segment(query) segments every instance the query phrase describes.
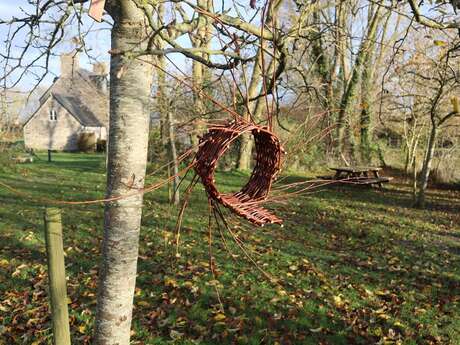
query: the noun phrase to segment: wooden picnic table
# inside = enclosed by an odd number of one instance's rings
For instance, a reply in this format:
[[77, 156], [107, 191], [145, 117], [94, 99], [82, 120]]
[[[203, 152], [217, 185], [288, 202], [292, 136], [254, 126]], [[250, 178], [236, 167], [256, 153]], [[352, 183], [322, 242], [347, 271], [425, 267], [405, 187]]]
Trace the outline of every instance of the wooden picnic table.
[[336, 179], [350, 178], [363, 177], [369, 177], [369, 174], [373, 174], [375, 178], [379, 178], [379, 172], [382, 168], [378, 167], [354, 166], [356, 167], [350, 166], [352, 167], [334, 167], [328, 168], [335, 171], [336, 171], [335, 178]]
[[389, 177], [381, 177], [379, 174], [382, 168], [378, 167], [366, 166], [348, 166], [344, 167], [331, 167], [328, 169], [335, 171], [335, 176], [319, 176], [322, 178], [333, 180], [344, 183], [362, 185], [377, 185], [382, 189], [382, 183], [390, 182], [391, 178]]

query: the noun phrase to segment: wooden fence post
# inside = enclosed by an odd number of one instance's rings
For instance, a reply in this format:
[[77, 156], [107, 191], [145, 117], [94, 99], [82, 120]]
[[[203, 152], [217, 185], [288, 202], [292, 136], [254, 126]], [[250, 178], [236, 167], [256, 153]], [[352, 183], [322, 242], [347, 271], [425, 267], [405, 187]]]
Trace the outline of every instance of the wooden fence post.
[[50, 297], [53, 329], [54, 345], [71, 345], [68, 315], [68, 307], [66, 285], [62, 231], [61, 213], [58, 208], [45, 208], [45, 234], [48, 268]]

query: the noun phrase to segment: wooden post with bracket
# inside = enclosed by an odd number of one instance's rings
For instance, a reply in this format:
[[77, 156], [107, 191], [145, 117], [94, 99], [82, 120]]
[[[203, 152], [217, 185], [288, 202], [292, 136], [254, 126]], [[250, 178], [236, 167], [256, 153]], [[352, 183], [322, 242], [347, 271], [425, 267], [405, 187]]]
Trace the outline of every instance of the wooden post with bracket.
[[61, 211], [56, 208], [45, 208], [45, 234], [48, 268], [50, 299], [52, 318], [54, 345], [71, 345], [68, 312], [68, 303], [66, 287], [66, 281], [62, 232]]

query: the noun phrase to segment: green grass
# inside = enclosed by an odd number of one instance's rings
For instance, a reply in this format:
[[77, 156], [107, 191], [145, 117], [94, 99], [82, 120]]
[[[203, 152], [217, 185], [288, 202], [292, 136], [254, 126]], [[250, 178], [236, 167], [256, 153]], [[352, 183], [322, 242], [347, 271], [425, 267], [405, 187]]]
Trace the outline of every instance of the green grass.
[[[212, 254], [215, 259], [215, 276], [210, 272], [207, 199], [200, 184], [196, 186], [184, 219], [178, 257], [176, 253], [174, 232], [177, 209], [167, 204], [167, 188], [146, 195], [142, 230], [133, 326], [132, 344], [394, 344], [460, 344], [460, 192], [431, 190], [428, 210], [412, 209], [409, 189], [395, 182], [385, 192], [360, 188], [324, 188], [305, 195], [290, 197], [288, 203], [276, 206], [276, 213], [285, 220], [284, 226], [244, 227], [235, 230], [257, 264], [251, 263], [225, 231], [225, 246], [217, 227], [212, 228]], [[49, 344], [51, 340], [47, 295], [47, 281], [43, 234], [43, 201], [31, 201], [0, 188], [0, 344]], [[94, 320], [97, 271], [103, 220], [103, 206], [63, 206], [63, 214], [72, 338], [75, 344], [89, 344]], [[37, 199], [84, 200], [104, 197], [104, 156], [84, 154], [55, 154], [53, 163], [46, 162], [45, 155], [32, 164], [0, 167], [0, 181]], [[217, 176], [223, 190], [236, 190], [248, 176], [240, 173], [223, 173]], [[278, 284], [271, 282], [258, 269], [278, 279]], [[291, 182], [302, 177], [288, 177]], [[162, 177], [155, 176], [149, 183]], [[225, 308], [222, 314], [220, 300]]]

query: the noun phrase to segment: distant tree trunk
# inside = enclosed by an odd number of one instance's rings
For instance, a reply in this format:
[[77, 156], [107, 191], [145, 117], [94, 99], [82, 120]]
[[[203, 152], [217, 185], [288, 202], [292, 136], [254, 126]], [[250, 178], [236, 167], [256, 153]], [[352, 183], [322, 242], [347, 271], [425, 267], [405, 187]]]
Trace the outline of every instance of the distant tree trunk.
[[382, 148], [381, 147], [380, 143], [377, 142], [377, 152], [378, 158], [382, 167], [387, 167], [388, 165], [386, 163], [384, 153]]
[[[442, 84], [432, 102], [430, 114], [431, 118], [431, 128], [430, 135], [426, 152], [420, 177], [419, 188], [417, 199], [416, 206], [421, 207], [425, 207], [425, 195], [431, 170], [431, 167], [434, 154], [438, 131], [442, 125], [454, 117], [458, 117], [460, 113], [460, 107], [458, 97], [451, 97], [452, 108], [453, 107], [452, 111], [439, 118], [435, 112], [438, 107], [444, 91], [445, 84]], [[456, 83], [456, 79], [453, 79]]]
[[171, 161], [173, 162], [173, 172], [174, 176], [173, 183], [173, 190], [172, 201], [174, 205], [178, 205], [180, 201], [180, 196], [178, 188], [180, 180], [179, 175], [178, 177], [179, 169], [177, 158], [177, 153], [175, 140], [174, 127], [172, 112], [171, 108], [167, 113], [168, 129], [169, 148]]
[[[241, 136], [240, 146], [237, 165], [237, 169], [240, 171], [245, 171], [250, 169], [251, 157], [253, 142], [251, 138], [251, 134], [245, 134]], [[250, 83], [248, 87], [247, 96], [249, 99], [253, 98], [257, 96], [259, 92], [260, 84], [262, 78], [261, 59], [261, 49], [259, 49], [256, 55], [255, 63], [253, 69], [251, 78]], [[246, 110], [244, 116], [245, 120], [250, 120], [250, 114], [254, 115], [254, 110], [255, 110], [257, 101], [249, 102], [249, 110]]]
[[238, 159], [237, 170], [242, 171], [246, 171], [250, 169], [251, 163], [251, 159], [253, 143], [250, 134], [245, 134], [241, 136], [241, 138]]
[[[377, 29], [373, 33], [373, 37], [368, 38], [369, 42], [367, 61], [364, 65], [362, 74], [361, 89], [361, 103], [360, 126], [360, 148], [361, 162], [364, 164], [370, 164], [373, 158], [372, 154], [373, 150], [371, 146], [372, 132], [372, 123], [374, 115], [373, 102], [374, 104], [373, 93], [374, 74], [375, 72], [376, 66], [380, 66], [386, 46], [384, 42], [391, 16], [391, 11], [386, 12], [386, 19], [382, 26], [382, 32], [379, 45], [377, 39]], [[396, 25], [398, 28], [399, 24], [399, 16]], [[379, 47], [380, 44], [380, 50], [377, 54]], [[375, 60], [373, 59], [376, 54]]]
[[[251, 134], [246, 134], [241, 136], [241, 141], [238, 159], [237, 169], [241, 171], [249, 170], [250, 169], [253, 141], [251, 138]], [[257, 97], [264, 90], [260, 90], [260, 85], [264, 77], [261, 64], [260, 55], [256, 54], [256, 61], [260, 61], [260, 64], [254, 67], [250, 83], [247, 94], [249, 99]], [[264, 110], [266, 110], [266, 101], [265, 97], [259, 97], [257, 100], [249, 102], [249, 111], [245, 112], [244, 116], [246, 120], [250, 120], [250, 112], [255, 122], [261, 120]], [[266, 75], [272, 75], [275, 67], [275, 59], [272, 59], [266, 68]]]
[[349, 74], [350, 74], [348, 61], [347, 56], [347, 48], [348, 50], [347, 41], [346, 29], [347, 23], [347, 17], [349, 14], [349, 10], [345, 7], [349, 4], [346, 2], [341, 0], [337, 0], [336, 5], [337, 29], [337, 33], [336, 52], [338, 55], [339, 66], [342, 85], [342, 89], [345, 90], [347, 84], [349, 79]]
[[[409, 174], [409, 170], [412, 166], [411, 161], [411, 151], [413, 140], [413, 138], [411, 138], [410, 142], [406, 142], [405, 149], [405, 155], [404, 172], [406, 176], [406, 178]], [[408, 140], [406, 137], [406, 141]]]
[[322, 93], [321, 104], [325, 114], [322, 121], [321, 130], [329, 131], [325, 137], [325, 150], [328, 151], [333, 145], [334, 138], [332, 132], [328, 129], [333, 128], [335, 121], [333, 108], [334, 101], [333, 78], [332, 76], [335, 70], [336, 58], [332, 64], [327, 52], [324, 48], [322, 31], [320, 16], [320, 10], [313, 12], [312, 16], [317, 32], [312, 38], [311, 42], [312, 46], [312, 54], [313, 62], [316, 67], [316, 72], [320, 78], [321, 82], [321, 91]]
[[[329, 109], [329, 105], [330, 99], [328, 98], [331, 72], [330, 63], [326, 53], [326, 51], [323, 47], [323, 42], [321, 34], [316, 34], [312, 39], [312, 57], [314, 61], [316, 67], [316, 71], [320, 77], [321, 83], [321, 88], [323, 95], [323, 107], [327, 110]], [[319, 13], [319, 11], [314, 11], [312, 15], [318, 33], [322, 32], [321, 31]]]
[[405, 164], [405, 173], [408, 177], [409, 173], [409, 169], [413, 166], [413, 162], [416, 158], [417, 149], [419, 140], [420, 133], [416, 133], [416, 125], [417, 121], [415, 120], [414, 119], [414, 124], [410, 132], [410, 136], [409, 142], [406, 146], [406, 151], [407, 151], [406, 155]]
[[[260, 42], [261, 46], [258, 50], [255, 59], [255, 61], [251, 76], [250, 84], [249, 84], [246, 96], [250, 99], [257, 97], [261, 91], [261, 85], [265, 77], [272, 75], [275, 65], [276, 57], [271, 60], [268, 66], [262, 66], [263, 51], [266, 49], [266, 44], [262, 39]], [[250, 134], [243, 134], [241, 138], [237, 164], [237, 169], [241, 171], [248, 171], [251, 167], [251, 158], [253, 145], [253, 141]], [[249, 101], [249, 103], [245, 105], [249, 107], [243, 115], [246, 120], [250, 120], [250, 115], [252, 115], [254, 120], [259, 120], [264, 109], [263, 104], [265, 101], [265, 97], [259, 97], [256, 101]], [[270, 23], [273, 15], [276, 14], [283, 1], [281, 0], [272, 1], [272, 5], [269, 9], [269, 12], [266, 19], [266, 23]], [[265, 67], [265, 71], [262, 69]]]
[[437, 127], [435, 123], [432, 123], [428, 144], [423, 163], [422, 170], [420, 175], [419, 188], [417, 199], [416, 206], [421, 207], [425, 207], [425, 196], [429, 178], [431, 170], [432, 160], [434, 155], [435, 147], [437, 136]]
[[[206, 87], [206, 73], [202, 64], [195, 60], [192, 63], [192, 73], [193, 83], [196, 89], [201, 92], [193, 92], [194, 102], [195, 124], [190, 140], [193, 146], [198, 145], [198, 137], [203, 131], [202, 117], [206, 112], [206, 108], [201, 91]], [[208, 48], [210, 43], [211, 25], [209, 18], [203, 14], [199, 14], [199, 21], [200, 25], [196, 33], [196, 38], [192, 35], [191, 39], [194, 47], [201, 48]], [[197, 5], [201, 8], [209, 10], [207, 11], [212, 11], [212, 2], [207, 0], [198, 0]], [[207, 58], [207, 54], [198, 52], [195, 54], [203, 58]]]
[[[368, 44], [366, 62], [363, 68], [361, 84], [361, 103], [360, 126], [360, 150], [361, 162], [366, 165], [371, 163], [372, 157], [371, 139], [372, 135], [371, 131], [373, 116], [373, 90], [374, 74], [377, 63], [380, 63], [382, 56], [383, 48], [380, 48], [380, 55], [376, 54], [377, 48], [377, 28], [379, 25], [380, 20], [377, 20], [376, 29], [371, 32], [371, 37], [368, 37]], [[391, 14], [388, 10], [382, 30], [382, 36], [380, 46], [384, 46], [383, 43]], [[376, 55], [376, 58], [374, 62], [374, 55]]]
[[[195, 125], [190, 138], [193, 147], [194, 146], [198, 145], [198, 136], [203, 130], [201, 123], [202, 116], [205, 112], [204, 102], [202, 98], [201, 93], [193, 92], [194, 102], [194, 111], [195, 117], [194, 121]], [[204, 83], [203, 74], [203, 65], [197, 61], [192, 61], [192, 71], [193, 83], [196, 88], [201, 91], [203, 87]]]
[[417, 157], [417, 152], [419, 140], [419, 135], [417, 135], [417, 136], [414, 140], [414, 142], [411, 148], [410, 161], [410, 163], [415, 164], [417, 164], [413, 162], [415, 162]]
[[372, 88], [373, 70], [373, 66], [370, 62], [372, 54], [373, 53], [369, 52], [369, 56], [368, 63], [364, 66], [362, 78], [361, 98], [360, 131], [360, 144], [361, 162], [368, 165], [371, 161], [370, 132], [372, 114]]
[[412, 192], [413, 202], [416, 203], [417, 199], [417, 158], [415, 154], [412, 161], [412, 175], [413, 179], [412, 184]]
[[350, 157], [354, 159], [356, 148], [351, 116], [352, 112], [352, 106], [356, 99], [357, 93], [357, 89], [362, 71], [362, 65], [368, 63], [370, 44], [375, 38], [380, 16], [380, 6], [378, 6], [369, 17], [369, 21], [367, 33], [362, 42], [356, 58], [350, 79], [348, 82], [340, 103], [340, 108], [338, 116], [337, 131], [338, 150], [342, 155], [344, 154], [345, 138], [345, 134], [347, 134], [346, 140], [348, 141]]
[[[160, 119], [160, 139], [163, 147], [165, 147], [169, 141], [168, 136], [167, 111], [168, 105], [168, 101], [166, 93], [166, 89], [167, 85], [166, 80], [166, 75], [164, 71], [166, 67], [166, 59], [164, 55], [159, 55], [157, 58], [159, 68], [158, 68], [156, 72], [157, 76], [157, 95], [156, 104]], [[165, 21], [165, 7], [164, 3], [160, 2], [157, 7], [158, 18], [157, 19], [157, 24], [160, 28]], [[164, 49], [166, 43], [158, 36], [156, 39], [156, 45], [158, 49]], [[155, 151], [151, 150], [153, 152]]]
[[[139, 194], [107, 203], [105, 210], [104, 232], [102, 246], [102, 261], [100, 266], [95, 334], [95, 345], [129, 345], [134, 293], [136, 278], [139, 236], [143, 201], [143, 195]], [[149, 126], [149, 104], [152, 76], [152, 69], [150, 65], [139, 60], [126, 60], [122, 54], [111, 55], [110, 84], [110, 125], [109, 156], [107, 178], [107, 198], [114, 197], [135, 192], [143, 187], [146, 167]], [[132, 1], [121, 0], [112, 2], [114, 24], [112, 30], [112, 52], [129, 51], [139, 46], [140, 42], [146, 42], [145, 38], [149, 31], [143, 12]]]

